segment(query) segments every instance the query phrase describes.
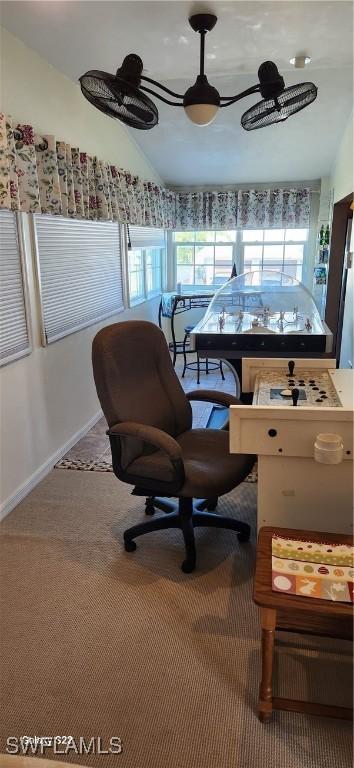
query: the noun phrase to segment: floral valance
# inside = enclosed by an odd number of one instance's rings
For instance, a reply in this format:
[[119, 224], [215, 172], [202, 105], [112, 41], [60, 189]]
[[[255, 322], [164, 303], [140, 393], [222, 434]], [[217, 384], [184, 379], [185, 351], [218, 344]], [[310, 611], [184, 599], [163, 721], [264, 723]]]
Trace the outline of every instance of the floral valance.
[[294, 189], [210, 191], [174, 191], [151, 182], [142, 180], [137, 176], [88, 154], [80, 148], [72, 146], [52, 135], [37, 134], [31, 125], [21, 123], [13, 126], [11, 118], [0, 113], [0, 208], [33, 213], [56, 214], [74, 218], [96, 220], [112, 220], [133, 225], [185, 230], [212, 229], [309, 227], [311, 195], [310, 189]]
[[73, 147], [51, 135], [36, 134], [32, 126], [25, 124], [12, 125], [11, 117], [0, 114], [0, 208], [33, 213], [58, 214], [68, 217], [95, 220], [111, 220], [139, 225], [169, 229], [174, 228], [174, 192], [151, 182], [144, 182], [138, 177], [88, 154], [77, 147]]
[[307, 189], [237, 190], [221, 192], [182, 192], [176, 193], [176, 205], [175, 228], [183, 230], [242, 229], [285, 228], [309, 228], [311, 199], [311, 191]]

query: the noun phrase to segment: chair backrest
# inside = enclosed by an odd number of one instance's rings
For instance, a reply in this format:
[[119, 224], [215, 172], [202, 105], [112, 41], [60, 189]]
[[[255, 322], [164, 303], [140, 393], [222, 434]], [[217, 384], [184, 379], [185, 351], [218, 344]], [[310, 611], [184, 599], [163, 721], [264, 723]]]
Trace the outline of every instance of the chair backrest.
[[163, 333], [159, 327], [152, 323], [144, 321], [127, 321], [107, 326], [99, 331], [93, 341], [92, 356], [94, 377], [98, 396], [109, 427], [124, 421], [133, 421], [159, 428], [174, 437], [191, 428], [192, 424], [192, 410], [173, 367], [167, 344]]

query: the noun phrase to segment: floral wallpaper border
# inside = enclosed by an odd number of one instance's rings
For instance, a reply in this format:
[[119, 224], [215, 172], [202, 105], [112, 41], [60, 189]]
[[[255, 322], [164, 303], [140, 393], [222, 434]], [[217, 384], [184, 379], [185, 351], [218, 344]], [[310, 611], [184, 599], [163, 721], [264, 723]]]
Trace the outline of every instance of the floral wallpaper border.
[[198, 192], [174, 191], [150, 181], [143, 181], [137, 176], [88, 154], [77, 147], [73, 147], [52, 135], [37, 134], [31, 125], [23, 123], [13, 126], [11, 117], [0, 112], [0, 208], [31, 213], [41, 213], [82, 219], [116, 221], [133, 225], [185, 230], [210, 229], [308, 227], [310, 219], [311, 193], [310, 189], [238, 190], [219, 192], [212, 191]]

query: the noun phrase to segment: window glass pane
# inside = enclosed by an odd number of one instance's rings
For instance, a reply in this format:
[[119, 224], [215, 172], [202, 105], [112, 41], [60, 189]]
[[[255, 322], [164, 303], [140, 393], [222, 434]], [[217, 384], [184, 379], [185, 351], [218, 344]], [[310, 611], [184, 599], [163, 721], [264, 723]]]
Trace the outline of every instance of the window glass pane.
[[300, 229], [287, 229], [285, 235], [285, 240], [288, 241], [296, 241], [294, 242], [306, 241], [308, 237], [308, 229], [302, 229], [298, 228]]
[[146, 264], [147, 268], [156, 269], [160, 269], [161, 257], [161, 249], [157, 248], [150, 248], [146, 250]]
[[[258, 272], [261, 267], [261, 265], [255, 262], [245, 262], [244, 265], [244, 271], [245, 273], [250, 272]], [[254, 283], [252, 280], [252, 285], [254, 284], [258, 284], [260, 282]]]
[[262, 245], [246, 245], [244, 248], [244, 263], [255, 265], [256, 268], [261, 268], [262, 258]]
[[186, 266], [178, 264], [177, 267], [177, 283], [185, 284], [189, 285], [194, 283], [194, 266]]
[[254, 272], [258, 273], [255, 277], [252, 273], [249, 277], [245, 277], [245, 285], [251, 285], [252, 287], [260, 284], [259, 275], [259, 267], [258, 266], [253, 264], [254, 265], [246, 265], [244, 271], [250, 273]]
[[136, 250], [132, 250], [128, 251], [129, 266], [129, 270], [143, 269], [143, 259], [142, 252], [141, 250], [135, 249]]
[[193, 265], [193, 256], [194, 250], [193, 246], [177, 246], [177, 264]]
[[268, 268], [268, 263], [278, 264], [279, 271], [282, 271], [283, 259], [283, 245], [264, 245], [264, 251], [263, 262], [264, 268]]
[[242, 238], [243, 242], [263, 242], [263, 230], [243, 230], [242, 234]]
[[144, 283], [144, 277], [143, 254], [142, 250], [138, 249], [128, 251], [129, 282], [129, 291], [130, 299], [132, 302], [145, 298]]
[[215, 240], [215, 231], [198, 231], [194, 234], [196, 234], [196, 241], [198, 242], [202, 242], [213, 243]]
[[231, 267], [229, 266], [215, 266], [215, 271], [214, 284], [222, 286], [220, 285], [224, 284], [227, 280], [229, 280], [231, 276]]
[[302, 268], [303, 268], [302, 264], [298, 264], [296, 268], [296, 272], [295, 276], [298, 281], [302, 282], [303, 278], [302, 277]]
[[222, 231], [216, 231], [215, 236], [216, 243], [217, 242], [235, 242], [236, 238], [236, 230], [226, 230]]
[[219, 246], [215, 246], [215, 263], [222, 262], [226, 262], [232, 264], [233, 252], [233, 247], [230, 245], [223, 245]]
[[208, 245], [204, 246], [195, 246], [195, 264], [207, 264], [212, 265], [214, 260], [214, 247]]
[[146, 250], [145, 255], [146, 279], [146, 284], [147, 296], [150, 297], [159, 293], [161, 289], [161, 249], [157, 248], [151, 248]]
[[287, 262], [289, 261], [302, 263], [303, 259], [303, 244], [299, 244], [295, 245], [285, 245], [285, 261]]
[[[274, 263], [268, 263], [266, 267], [266, 271], [271, 273], [275, 272], [279, 273], [279, 271], [283, 271], [279, 266], [278, 264]], [[272, 282], [274, 282], [273, 278], [270, 276], [266, 276], [264, 277], [263, 278], [263, 282], [270, 284], [272, 284]]]
[[285, 263], [283, 271], [284, 271], [284, 273], [292, 277], [297, 279], [300, 282], [302, 282], [302, 264], [290, 263]]
[[264, 241], [267, 242], [282, 242], [284, 239], [284, 229], [269, 229], [264, 231]]
[[135, 301], [138, 298], [144, 298], [144, 276], [143, 271], [137, 271], [129, 273], [129, 286], [130, 298]]
[[174, 241], [177, 242], [194, 242], [195, 238], [195, 233], [193, 232], [174, 232]]
[[213, 283], [214, 270], [213, 266], [209, 266], [201, 265], [197, 266], [196, 264], [195, 271], [195, 283], [198, 285], [209, 285]]
[[148, 270], [146, 275], [147, 287], [147, 291], [148, 297], [155, 293], [159, 293], [161, 289], [161, 274], [159, 269]]

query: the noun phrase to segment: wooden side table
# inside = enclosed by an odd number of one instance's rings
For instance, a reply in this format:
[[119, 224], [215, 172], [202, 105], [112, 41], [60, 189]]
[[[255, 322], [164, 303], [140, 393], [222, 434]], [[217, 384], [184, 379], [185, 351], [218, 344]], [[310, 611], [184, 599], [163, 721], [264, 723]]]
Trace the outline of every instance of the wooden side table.
[[330, 541], [339, 544], [353, 544], [351, 537], [332, 533], [323, 533], [280, 528], [262, 527], [259, 533], [253, 599], [260, 608], [262, 635], [262, 673], [258, 703], [259, 719], [265, 723], [271, 719], [273, 709], [284, 710], [345, 719], [352, 719], [353, 709], [273, 696], [273, 664], [275, 632], [279, 630], [352, 640], [353, 636], [353, 606], [348, 603], [334, 602], [316, 598], [309, 598], [272, 591], [272, 538], [274, 534], [291, 539], [310, 540], [316, 542]]

